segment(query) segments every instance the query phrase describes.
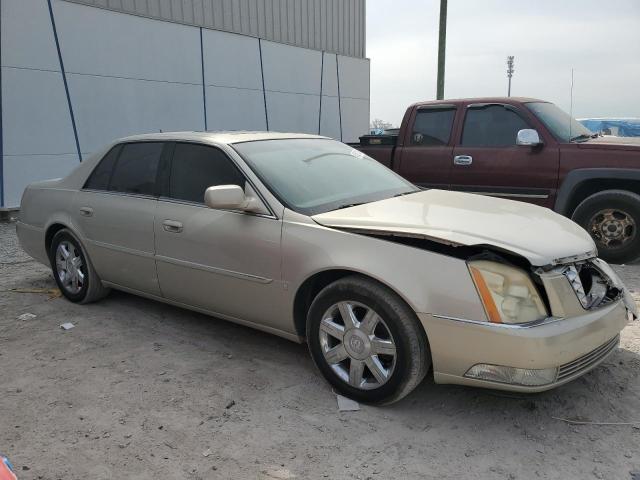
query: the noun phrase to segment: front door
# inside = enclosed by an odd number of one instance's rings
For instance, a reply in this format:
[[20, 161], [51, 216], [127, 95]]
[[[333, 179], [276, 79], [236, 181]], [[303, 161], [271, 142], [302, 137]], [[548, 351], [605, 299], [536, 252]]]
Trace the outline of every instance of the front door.
[[446, 189], [450, 186], [451, 158], [453, 147], [451, 140], [451, 135], [456, 109], [455, 105], [436, 105], [416, 109], [409, 120], [408, 125], [413, 125], [412, 129], [403, 140], [404, 145], [396, 150], [398, 156], [396, 170], [400, 175], [421, 188], [437, 188]]
[[157, 142], [139, 142], [116, 146], [104, 157], [88, 179], [84, 188], [76, 195], [73, 208], [76, 227], [82, 238], [94, 267], [104, 281], [141, 292], [160, 296], [155, 267], [154, 252], [154, 218], [157, 202], [156, 179], [164, 144]]
[[467, 107], [460, 137], [449, 160], [452, 166], [451, 181], [451, 188], [455, 190], [473, 192], [529, 202], [552, 208], [555, 199], [559, 161], [559, 152], [556, 146], [542, 145], [534, 147], [516, 145], [517, 134], [519, 130], [533, 128], [520, 112], [510, 105], [496, 104], [475, 104]]
[[205, 190], [210, 186], [235, 184], [246, 187], [247, 180], [230, 158], [220, 149], [199, 144], [177, 143], [169, 169], [164, 195], [159, 199], [155, 223], [157, 272], [163, 296], [173, 301], [201, 309], [242, 322], [247, 322], [266, 329], [289, 330], [279, 307], [283, 293], [280, 270], [281, 256], [280, 248], [281, 220], [266, 210], [264, 215], [235, 211], [210, 209], [203, 204]]

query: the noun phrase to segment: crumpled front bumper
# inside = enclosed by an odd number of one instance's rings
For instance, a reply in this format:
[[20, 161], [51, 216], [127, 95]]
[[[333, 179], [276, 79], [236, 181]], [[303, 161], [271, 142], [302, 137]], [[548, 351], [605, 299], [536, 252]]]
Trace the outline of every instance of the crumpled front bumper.
[[[428, 314], [418, 314], [429, 339], [436, 383], [450, 383], [514, 391], [534, 392], [547, 390], [571, 381], [597, 366], [617, 347], [620, 332], [635, 314], [626, 305], [627, 300], [623, 297], [603, 307], [568, 318], [551, 317], [545, 321], [534, 325], [524, 326], [485, 323]], [[556, 368], [557, 372], [552, 382], [542, 385], [530, 386], [482, 380], [465, 376], [469, 369], [478, 364], [483, 364], [536, 370]]]

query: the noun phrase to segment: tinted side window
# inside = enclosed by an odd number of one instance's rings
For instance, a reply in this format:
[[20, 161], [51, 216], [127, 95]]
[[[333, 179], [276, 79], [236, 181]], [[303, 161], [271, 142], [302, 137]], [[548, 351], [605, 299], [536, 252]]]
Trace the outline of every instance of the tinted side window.
[[449, 141], [456, 109], [447, 109], [439, 108], [437, 109], [422, 109], [417, 112], [414, 123], [411, 139], [411, 143], [415, 145], [446, 145]]
[[516, 144], [517, 132], [522, 129], [530, 128], [520, 116], [512, 110], [500, 105], [493, 105], [484, 107], [473, 107], [468, 109], [465, 119], [461, 144], [467, 146], [483, 146], [490, 147], [511, 146]]
[[123, 146], [112, 176], [109, 190], [121, 192], [151, 195], [156, 195], [156, 177], [163, 147], [163, 143], [155, 142], [136, 143], [126, 144]]
[[103, 190], [107, 190], [111, 174], [119, 153], [121, 146], [119, 144], [113, 148], [102, 158], [89, 177], [84, 186], [85, 189]]
[[245, 184], [245, 178], [228, 157], [220, 149], [196, 144], [182, 144], [178, 143], [175, 148], [171, 168], [169, 184], [169, 197], [177, 199], [203, 203], [205, 190], [210, 186], [227, 185], [238, 185], [244, 188]]

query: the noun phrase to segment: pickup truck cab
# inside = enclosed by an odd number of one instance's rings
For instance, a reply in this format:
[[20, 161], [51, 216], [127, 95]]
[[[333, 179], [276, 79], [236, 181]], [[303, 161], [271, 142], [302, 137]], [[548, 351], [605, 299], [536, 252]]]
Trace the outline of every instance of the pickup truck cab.
[[595, 134], [552, 103], [531, 98], [498, 97], [433, 101], [416, 103], [407, 109], [397, 136], [364, 136], [353, 146], [392, 169], [419, 187], [462, 191], [528, 202], [546, 207], [573, 219], [593, 237], [602, 258], [615, 263], [630, 262], [640, 255], [640, 138], [603, 137]]

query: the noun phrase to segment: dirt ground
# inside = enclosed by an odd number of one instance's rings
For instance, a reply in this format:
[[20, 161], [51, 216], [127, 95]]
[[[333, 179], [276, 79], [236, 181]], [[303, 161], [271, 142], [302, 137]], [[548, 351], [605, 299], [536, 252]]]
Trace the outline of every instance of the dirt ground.
[[[14, 462], [19, 479], [319, 479], [468, 479], [640, 479], [640, 439], [640, 322], [633, 322], [623, 331], [621, 348], [600, 367], [577, 381], [543, 394], [525, 396], [425, 382], [400, 403], [381, 408], [362, 406], [360, 412], [338, 412], [335, 395], [316, 371], [304, 346], [223, 321], [115, 291], [102, 302], [82, 307], [44, 293], [18, 293], [9, 289], [54, 289], [50, 270], [30, 259], [18, 248], [13, 224], [0, 224], [0, 450]], [[640, 265], [616, 268], [631, 289], [640, 291]], [[637, 422], [633, 425], [570, 425], [553, 417], [599, 422]], [[76, 327], [65, 332], [58, 325], [71, 321]], [[23, 313], [36, 314], [34, 319], [18, 320]]]

